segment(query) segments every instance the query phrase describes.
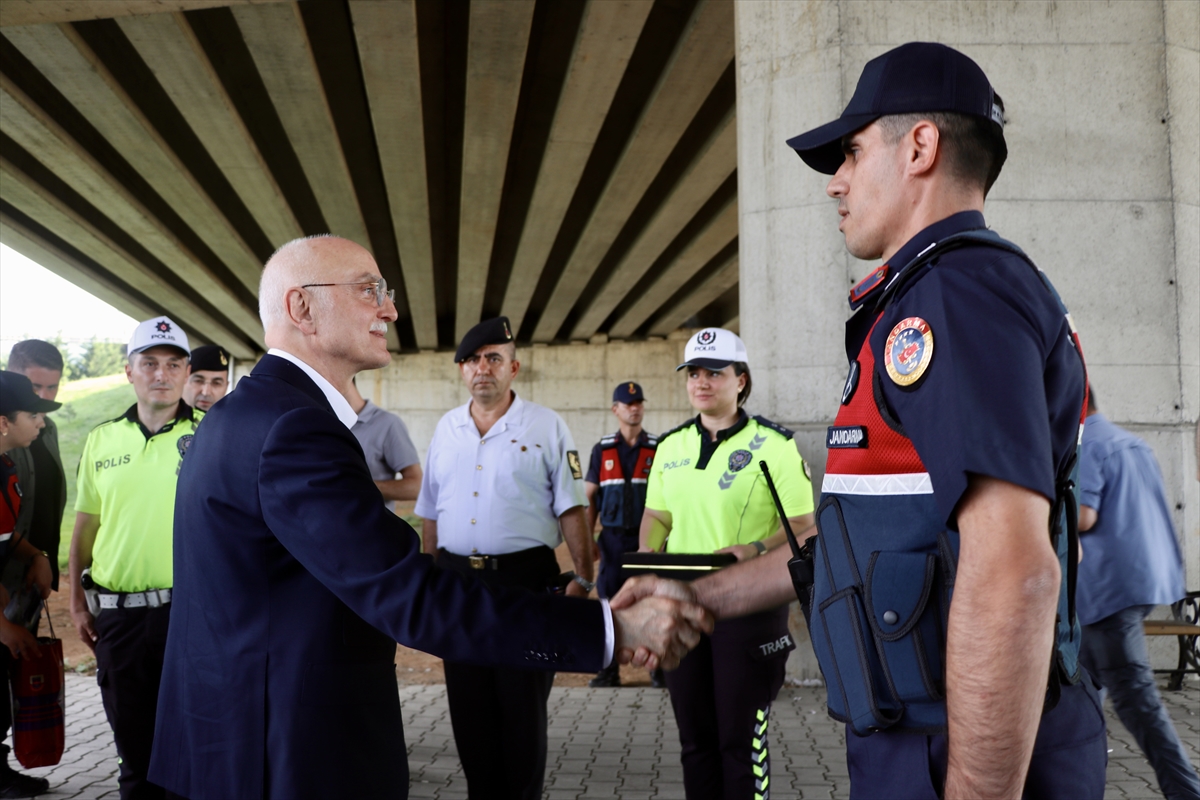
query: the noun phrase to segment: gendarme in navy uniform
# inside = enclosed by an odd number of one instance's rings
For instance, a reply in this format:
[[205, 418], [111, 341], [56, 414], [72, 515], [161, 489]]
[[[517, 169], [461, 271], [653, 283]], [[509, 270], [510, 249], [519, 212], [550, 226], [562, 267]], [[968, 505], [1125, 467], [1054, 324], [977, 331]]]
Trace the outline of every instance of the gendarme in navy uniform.
[[[601, 598], [612, 598], [620, 588], [622, 555], [638, 549], [638, 532], [645, 505], [647, 485], [659, 438], [643, 430], [645, 397], [641, 386], [632, 380], [616, 385], [612, 395], [612, 412], [620, 424], [617, 431], [604, 437], [593, 447], [585, 477], [585, 489], [588, 501], [589, 532], [598, 519], [602, 527], [597, 541], [601, 560], [596, 587]], [[621, 685], [618, 662], [614, 661], [588, 684], [591, 688], [617, 687]], [[659, 688], [665, 686], [659, 669], [652, 677], [652, 685]]]
[[[838, 202], [839, 226], [851, 255], [884, 263], [852, 289], [846, 334], [847, 378], [826, 443], [829, 451], [813, 546], [811, 595], [802, 568], [794, 574], [811, 613], [810, 633], [826, 682], [830, 714], [846, 722], [851, 798], [1028, 797], [1100, 800], [1105, 788], [1106, 736], [1095, 685], [1078, 666], [1079, 631], [1073, 597], [1077, 544], [1076, 459], [1086, 393], [1085, 365], [1070, 319], [1048, 280], [1018, 248], [987, 230], [981, 209], [1008, 153], [1003, 134], [1003, 104], [976, 62], [943, 44], [909, 43], [870, 60], [842, 117], [788, 141], [809, 166], [832, 177], [825, 191]], [[683, 588], [630, 582], [612, 606], [651, 592], [695, 598], [721, 618], [748, 613], [792, 592], [786, 547]]]

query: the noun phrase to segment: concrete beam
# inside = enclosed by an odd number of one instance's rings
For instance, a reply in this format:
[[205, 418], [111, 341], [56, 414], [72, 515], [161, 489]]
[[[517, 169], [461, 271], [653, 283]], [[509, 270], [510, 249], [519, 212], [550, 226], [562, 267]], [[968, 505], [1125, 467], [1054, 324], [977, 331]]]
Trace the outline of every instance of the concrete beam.
[[261, 266], [256, 256], [124, 90], [70, 25], [59, 26], [35, 26], [5, 30], [5, 34], [27, 59], [32, 63], [174, 209], [216, 255], [253, 293], [257, 292]]
[[688, 245], [658, 278], [622, 315], [611, 328], [609, 335], [615, 338], [628, 338], [682, 286], [698, 272], [738, 235], [738, 206], [735, 198], [731, 198], [725, 206]]
[[458, 259], [458, 288], [455, 319], [455, 335], [458, 340], [479, 321], [492, 251], [535, 3], [531, 0], [475, 0], [470, 7], [466, 80]]
[[736, 168], [736, 128], [735, 113], [732, 108], [710, 139], [624, 256], [613, 269], [610, 276], [598, 295], [594, 298], [571, 332], [570, 339], [584, 339], [594, 333], [668, 246]]
[[724, 267], [719, 270], [700, 286], [679, 301], [671, 308], [665, 311], [648, 332], [652, 335], [665, 335], [678, 328], [687, 320], [738, 283], [739, 277], [739, 262], [737, 256], [733, 255]]
[[112, 273], [119, 276], [134, 289], [159, 305], [162, 310], [193, 331], [202, 332], [230, 349], [250, 356], [254, 351], [244, 343], [244, 333], [233, 331], [218, 322], [184, 296], [164, 284], [161, 278], [86, 220], [79, 216], [6, 160], [0, 157], [0, 179], [3, 183], [5, 200]]
[[372, 118], [408, 300], [409, 309], [418, 346], [423, 349], [437, 348], [436, 310], [423, 117], [415, 5], [414, 0], [354, 1], [350, 6]]
[[519, 328], [551, 249], [653, 3], [648, 0], [621, 0], [617, 2], [590, 0], [584, 13], [569, 70], [561, 92], [502, 306], [502, 312]]
[[0, 27], [6, 27], [112, 18], [133, 15], [143, 15], [192, 10], [246, 3], [277, 2], [281, 0], [5, 0], [0, 5]]
[[[262, 327], [256, 313], [248, 309], [148, 210], [113, 176], [4, 76], [0, 76], [0, 129], [82, 197], [133, 238], [157, 259], [167, 266], [185, 283], [222, 310], [230, 321], [240, 329], [239, 335], [248, 336], [260, 343], [263, 339]], [[0, 192], [7, 200], [13, 187], [2, 185]], [[130, 263], [139, 268], [146, 268], [131, 257]], [[155, 276], [156, 283], [166, 286], [161, 276]], [[117, 274], [123, 274], [128, 269], [119, 269]]]
[[254, 141], [223, 87], [210, 62], [181, 13], [122, 18], [118, 23], [162, 86], [275, 247], [302, 235], [301, 228], [263, 159]]
[[232, 11], [293, 148], [300, 162], [331, 233], [350, 239], [369, 249], [371, 245], [355, 192], [299, 11], [294, 3], [236, 6]]
[[721, 0], [706, 0], [694, 13], [659, 83], [647, 104], [636, 130], [609, 179], [536, 327], [533, 337], [534, 341], [550, 341], [557, 333], [616, 237], [662, 165], [732, 59], [734, 50], [732, 4]]

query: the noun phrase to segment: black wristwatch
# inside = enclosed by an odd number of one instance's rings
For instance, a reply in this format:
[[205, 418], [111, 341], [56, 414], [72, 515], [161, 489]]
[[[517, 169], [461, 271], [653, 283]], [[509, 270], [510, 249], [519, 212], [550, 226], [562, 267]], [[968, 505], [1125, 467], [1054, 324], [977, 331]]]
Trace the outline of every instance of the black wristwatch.
[[756, 555], [760, 556], [766, 553], [768, 549], [764, 542], [761, 540], [757, 540], [751, 543], [756, 549]]

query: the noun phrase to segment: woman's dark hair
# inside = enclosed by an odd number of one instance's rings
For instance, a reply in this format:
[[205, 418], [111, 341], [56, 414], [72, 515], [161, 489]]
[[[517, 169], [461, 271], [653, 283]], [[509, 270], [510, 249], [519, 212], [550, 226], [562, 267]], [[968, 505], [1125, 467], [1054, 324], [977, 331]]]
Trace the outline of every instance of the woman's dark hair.
[[733, 362], [734, 374], [737, 376], [745, 375], [746, 379], [745, 385], [738, 395], [737, 402], [738, 408], [743, 407], [745, 403], [751, 395], [752, 387], [752, 380], [749, 368], [746, 362]]

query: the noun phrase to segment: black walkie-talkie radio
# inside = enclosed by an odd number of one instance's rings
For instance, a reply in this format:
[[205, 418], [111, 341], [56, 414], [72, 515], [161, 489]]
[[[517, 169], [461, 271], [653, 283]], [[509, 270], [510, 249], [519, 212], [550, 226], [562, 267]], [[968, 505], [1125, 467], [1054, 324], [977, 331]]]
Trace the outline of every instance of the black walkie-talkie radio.
[[811, 539], [807, 539], [802, 545], [797, 541], [765, 461], [759, 463], [769, 491], [772, 497], [791, 548], [793, 556], [788, 562], [788, 568], [794, 588], [807, 622], [810, 616], [810, 592], [814, 579], [814, 569]]

